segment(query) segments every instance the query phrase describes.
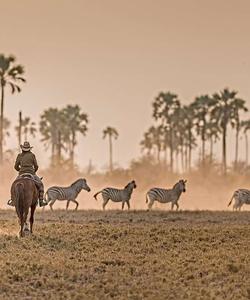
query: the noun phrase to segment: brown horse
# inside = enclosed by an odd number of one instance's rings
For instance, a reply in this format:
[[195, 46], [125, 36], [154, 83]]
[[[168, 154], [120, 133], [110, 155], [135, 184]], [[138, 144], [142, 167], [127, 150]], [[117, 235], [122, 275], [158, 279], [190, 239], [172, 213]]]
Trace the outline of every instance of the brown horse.
[[29, 208], [31, 208], [30, 217], [30, 233], [32, 233], [33, 227], [34, 217], [34, 213], [36, 208], [38, 197], [38, 192], [34, 181], [31, 179], [27, 177], [22, 177], [24, 178], [17, 178], [13, 183], [11, 187], [11, 196], [16, 209], [16, 212], [19, 219], [19, 223], [21, 227], [19, 235], [22, 237], [26, 234], [25, 233], [24, 231], [28, 231], [27, 224], [26, 225], [27, 217], [29, 212]]

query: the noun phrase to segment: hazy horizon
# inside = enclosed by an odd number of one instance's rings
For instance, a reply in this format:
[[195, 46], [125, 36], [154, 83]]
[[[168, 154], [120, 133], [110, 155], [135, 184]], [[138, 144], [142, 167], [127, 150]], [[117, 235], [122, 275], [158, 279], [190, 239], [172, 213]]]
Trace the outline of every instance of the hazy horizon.
[[[108, 144], [102, 138], [102, 130], [107, 126], [115, 126], [120, 134], [114, 146], [114, 161], [125, 166], [130, 160], [139, 156], [140, 152], [139, 143], [145, 130], [152, 124], [151, 111], [151, 103], [159, 91], [170, 91], [178, 94], [182, 103], [189, 103], [198, 95], [205, 93], [213, 93], [227, 87], [238, 90], [239, 96], [245, 100], [250, 109], [250, 93], [248, 86], [250, 63], [250, 42], [249, 38], [250, 24], [250, 1], [211, 1], [207, 2], [195, 1], [148, 1], [137, 0], [129, 3], [125, 1], [79, 1], [47, 0], [40, 2], [27, 0], [23, 1], [0, 1], [1, 6], [0, 17], [0, 32], [1, 44], [0, 53], [15, 55], [18, 63], [24, 65], [27, 81], [21, 93], [13, 96], [8, 91], [5, 104], [5, 116], [11, 120], [13, 128], [18, 118], [18, 112], [21, 108], [24, 115], [29, 116], [38, 123], [40, 114], [48, 107], [61, 107], [68, 103], [79, 104], [90, 117], [89, 130], [86, 137], [81, 137], [77, 149], [77, 162], [82, 166], [87, 165], [90, 159], [99, 169], [108, 164]], [[49, 151], [45, 157], [42, 144], [37, 137], [35, 141], [31, 139], [41, 165], [48, 163]], [[8, 146], [13, 147], [17, 145], [17, 138], [12, 133], [12, 139], [8, 141]], [[229, 154], [234, 154], [234, 143], [231, 150], [228, 146]], [[217, 147], [220, 155], [220, 143]], [[245, 148], [241, 148], [241, 157]]]

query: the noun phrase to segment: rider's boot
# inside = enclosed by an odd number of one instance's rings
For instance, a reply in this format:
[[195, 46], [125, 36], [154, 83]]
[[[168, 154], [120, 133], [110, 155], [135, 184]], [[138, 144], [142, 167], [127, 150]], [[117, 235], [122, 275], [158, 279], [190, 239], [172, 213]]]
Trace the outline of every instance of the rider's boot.
[[42, 207], [47, 205], [48, 204], [46, 200], [44, 198], [44, 191], [41, 190], [39, 193], [39, 206]]
[[8, 205], [11, 206], [15, 206], [12, 200], [13, 199], [9, 199], [7, 202]]

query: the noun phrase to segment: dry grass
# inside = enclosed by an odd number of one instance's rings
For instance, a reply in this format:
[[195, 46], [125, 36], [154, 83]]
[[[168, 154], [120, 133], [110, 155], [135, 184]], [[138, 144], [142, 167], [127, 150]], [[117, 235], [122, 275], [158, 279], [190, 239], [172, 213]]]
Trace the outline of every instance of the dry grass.
[[0, 298], [7, 299], [106, 299], [110, 298], [119, 299], [250, 299], [250, 212], [239, 213], [225, 212], [184, 212], [174, 213], [163, 211], [154, 211], [150, 212], [138, 211], [125, 212], [117, 211], [83, 211], [67, 213], [63, 211], [37, 213], [33, 236], [21, 239], [17, 238], [18, 227], [14, 212], [1, 210], [0, 215]]

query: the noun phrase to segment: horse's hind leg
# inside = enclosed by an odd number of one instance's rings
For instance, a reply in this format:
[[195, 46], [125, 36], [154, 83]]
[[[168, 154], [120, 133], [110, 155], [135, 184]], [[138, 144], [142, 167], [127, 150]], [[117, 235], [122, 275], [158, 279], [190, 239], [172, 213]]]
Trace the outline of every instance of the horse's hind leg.
[[34, 206], [31, 206], [30, 221], [30, 233], [33, 233], [33, 228], [34, 218], [34, 214], [36, 207], [36, 205], [32, 205]]
[[23, 237], [24, 235], [24, 230], [23, 232], [24, 227], [24, 223], [23, 216], [21, 216], [20, 220], [19, 224], [20, 222], [20, 228], [19, 237]]

